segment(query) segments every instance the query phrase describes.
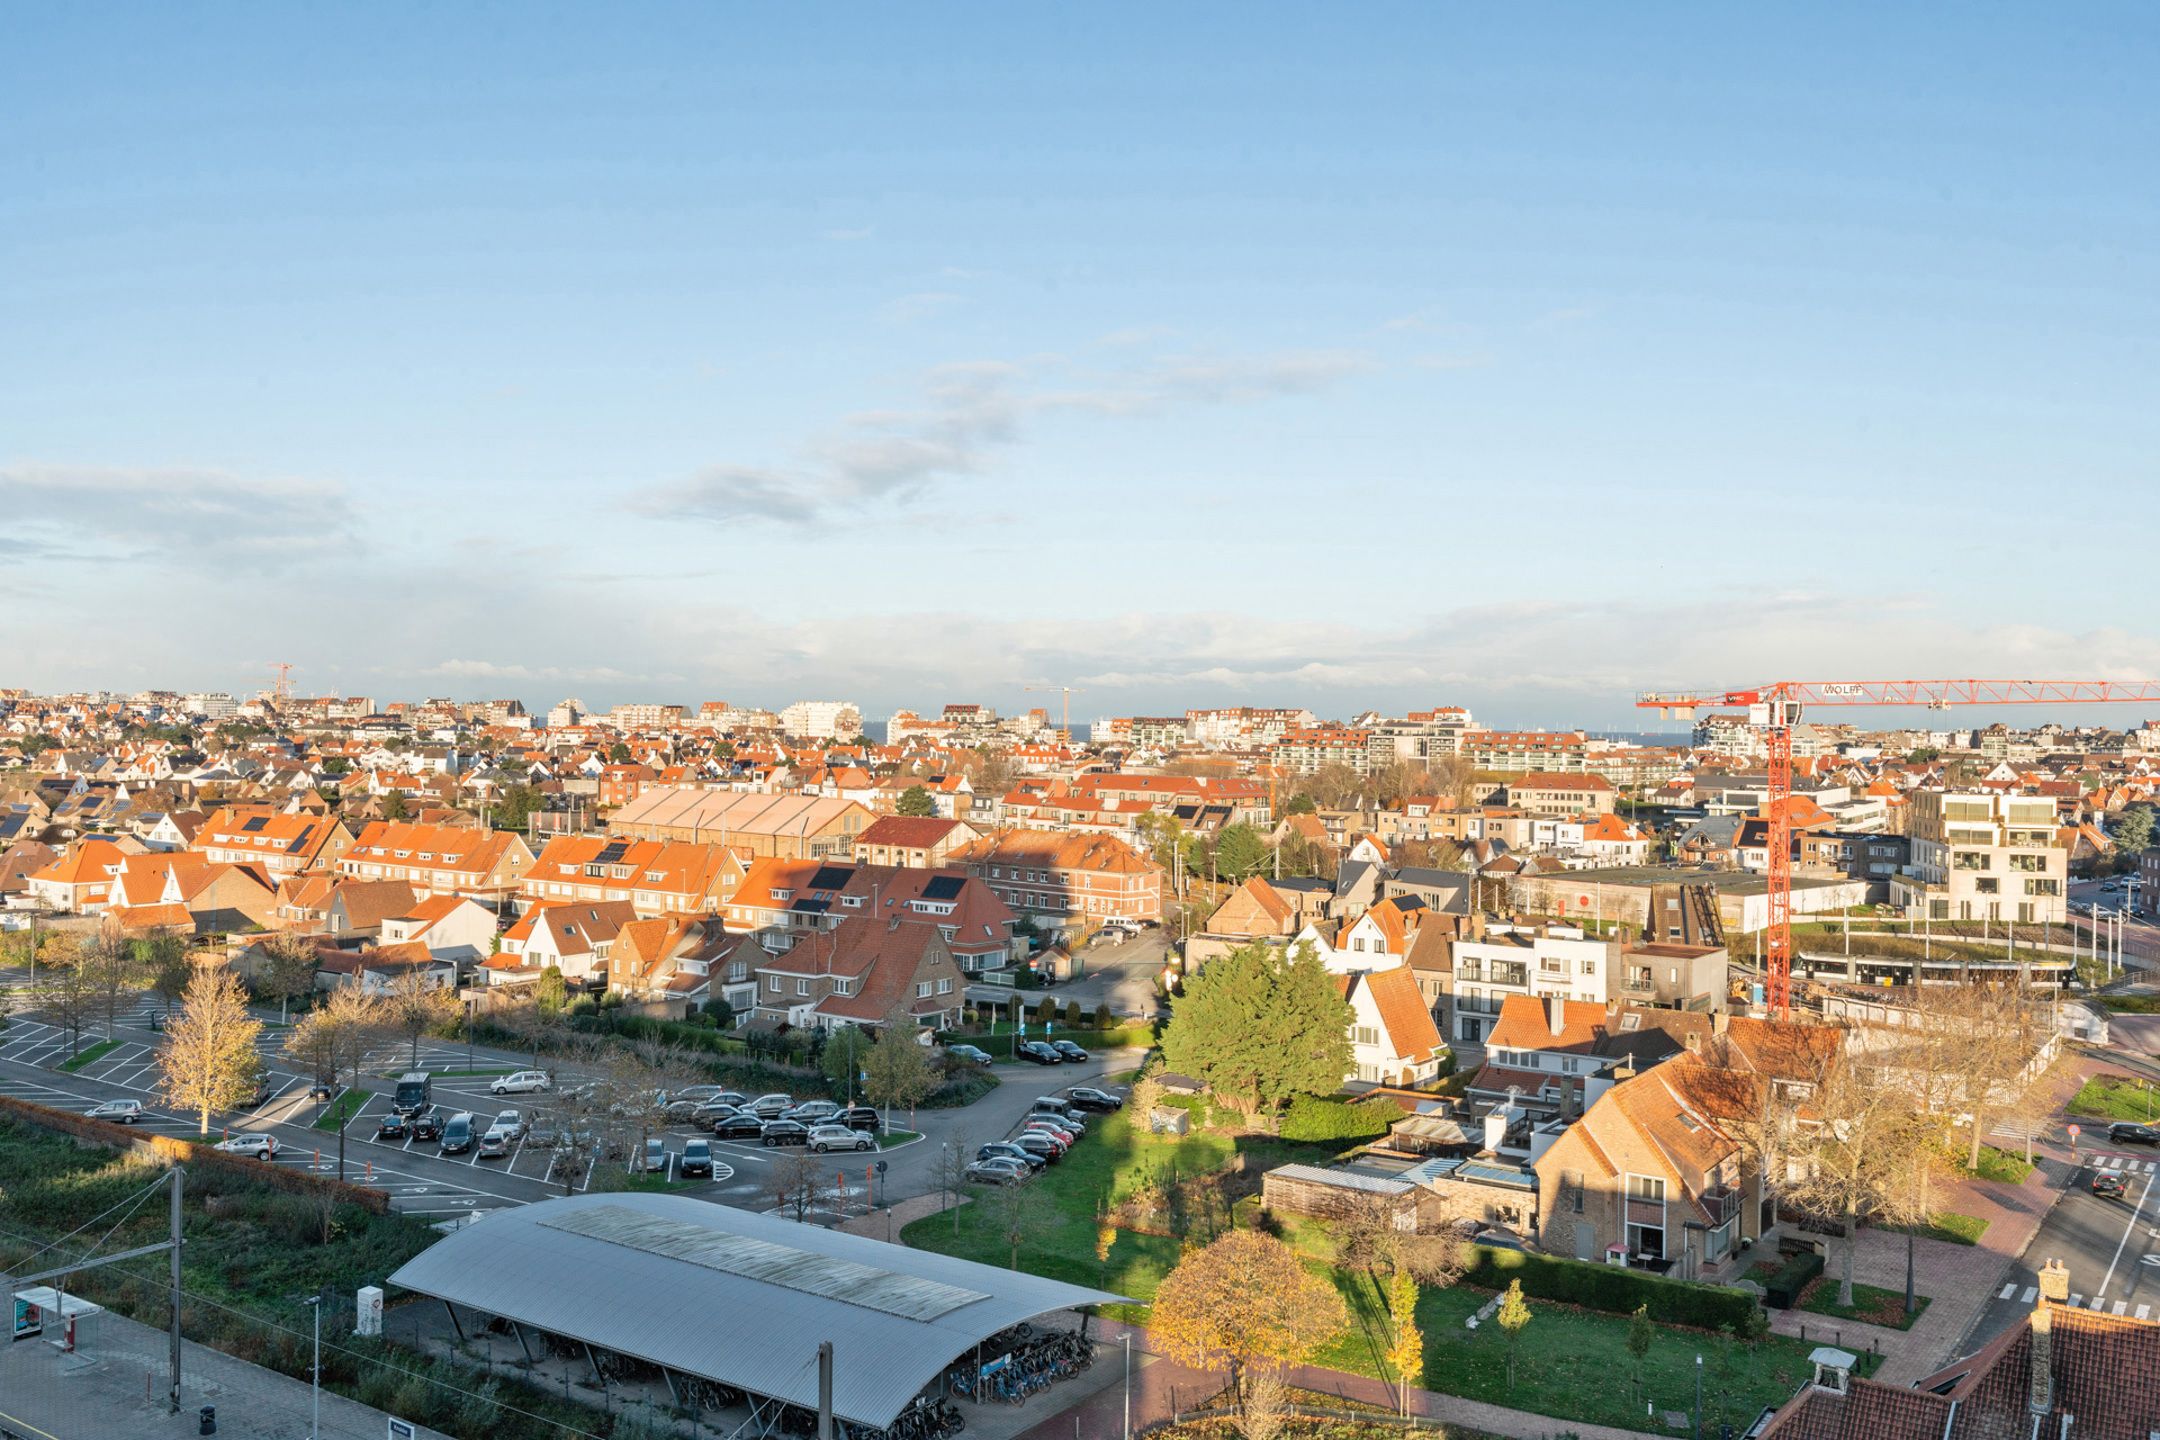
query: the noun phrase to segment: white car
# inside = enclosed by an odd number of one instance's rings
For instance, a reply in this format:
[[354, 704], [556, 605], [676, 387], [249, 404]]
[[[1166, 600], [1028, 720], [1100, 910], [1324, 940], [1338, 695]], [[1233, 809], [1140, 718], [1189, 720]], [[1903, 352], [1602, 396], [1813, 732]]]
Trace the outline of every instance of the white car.
[[217, 1144], [214, 1148], [223, 1152], [248, 1155], [264, 1160], [273, 1160], [278, 1147], [276, 1138], [271, 1134], [250, 1132], [233, 1136]]
[[876, 1139], [871, 1135], [844, 1125], [820, 1124], [811, 1128], [807, 1142], [813, 1152], [821, 1153], [835, 1149], [858, 1151], [868, 1151], [876, 1148]]
[[135, 1100], [115, 1100], [98, 1104], [85, 1112], [88, 1118], [95, 1118], [123, 1124], [133, 1124], [142, 1119], [144, 1112], [142, 1102]]
[[491, 1093], [496, 1096], [550, 1091], [553, 1082], [544, 1070], [522, 1070], [496, 1079], [490, 1086]]

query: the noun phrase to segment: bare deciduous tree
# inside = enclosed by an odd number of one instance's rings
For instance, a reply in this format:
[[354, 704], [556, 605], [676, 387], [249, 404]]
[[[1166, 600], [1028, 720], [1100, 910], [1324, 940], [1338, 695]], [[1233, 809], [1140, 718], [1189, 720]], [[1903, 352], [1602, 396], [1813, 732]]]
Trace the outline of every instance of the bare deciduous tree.
[[[335, 991], [326, 1004], [307, 1015], [288, 1033], [284, 1047], [286, 1055], [331, 1089], [356, 1083], [369, 1056], [388, 1036], [381, 1005], [353, 984]], [[345, 1172], [345, 1125], [340, 1125], [338, 1133], [338, 1177], [343, 1180]]]

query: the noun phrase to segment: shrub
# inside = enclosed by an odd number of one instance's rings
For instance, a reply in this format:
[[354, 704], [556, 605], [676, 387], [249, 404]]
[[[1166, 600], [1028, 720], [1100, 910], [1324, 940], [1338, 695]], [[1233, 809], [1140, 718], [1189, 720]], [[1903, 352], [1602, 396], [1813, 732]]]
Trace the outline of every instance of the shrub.
[[1094, 1010], [1091, 1019], [1093, 1028], [1098, 1031], [1109, 1031], [1116, 1025], [1114, 1015], [1107, 1003], [1100, 1003]]
[[1079, 1029], [1084, 1023], [1084, 1013], [1080, 1004], [1074, 1000], [1068, 1000], [1064, 1005], [1062, 1015], [1064, 1026], [1069, 1030]]
[[1763, 1280], [1766, 1304], [1775, 1308], [1790, 1309], [1796, 1306], [1803, 1291], [1825, 1268], [1823, 1256], [1812, 1250], [1803, 1250], [1786, 1258], [1773, 1274]]
[[1293, 1100], [1285, 1115], [1279, 1132], [1284, 1140], [1315, 1142], [1345, 1140], [1368, 1140], [1387, 1134], [1393, 1123], [1402, 1117], [1402, 1110], [1394, 1102], [1383, 1099], [1369, 1099], [1352, 1102], [1314, 1096], [1299, 1096]]
[[1736, 1329], [1750, 1323], [1746, 1313], [1755, 1308], [1753, 1298], [1742, 1291], [1718, 1286], [1668, 1280], [1640, 1271], [1481, 1245], [1470, 1247], [1471, 1263], [1463, 1282], [1485, 1289], [1504, 1290], [1511, 1280], [1521, 1280], [1524, 1295], [1569, 1303], [1623, 1316], [1643, 1307], [1654, 1322], [1713, 1331], [1729, 1325]]

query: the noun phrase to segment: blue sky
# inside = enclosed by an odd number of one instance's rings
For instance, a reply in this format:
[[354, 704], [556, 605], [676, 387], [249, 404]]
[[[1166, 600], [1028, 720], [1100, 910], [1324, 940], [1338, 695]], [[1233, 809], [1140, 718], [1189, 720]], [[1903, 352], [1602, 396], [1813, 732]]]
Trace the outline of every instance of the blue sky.
[[1324, 713], [1462, 702], [1494, 722], [1632, 726], [1635, 688], [1804, 676], [2160, 676], [2143, 542], [2160, 516], [2155, 68], [2160, 15], [2148, 8], [1823, 7], [1782, 17], [1722, 7], [1237, 6], [78, 7], [17, 15], [0, 73], [0, 684], [254, 688], [281, 658], [305, 691], [781, 702], [810, 694], [921, 708], [963, 698], [1017, 707], [1026, 680], [1081, 684], [1076, 716], [1228, 703], [1305, 703]]

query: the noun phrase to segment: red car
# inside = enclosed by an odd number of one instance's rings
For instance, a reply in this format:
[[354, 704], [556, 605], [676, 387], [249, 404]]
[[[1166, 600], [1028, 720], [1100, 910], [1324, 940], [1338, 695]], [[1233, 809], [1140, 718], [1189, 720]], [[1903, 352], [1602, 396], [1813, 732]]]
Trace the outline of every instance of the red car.
[[2097, 1173], [2092, 1179], [2090, 1185], [2092, 1193], [2103, 1198], [2122, 1197], [2126, 1192], [2126, 1185], [2122, 1178], [2117, 1175], [2109, 1173]]

